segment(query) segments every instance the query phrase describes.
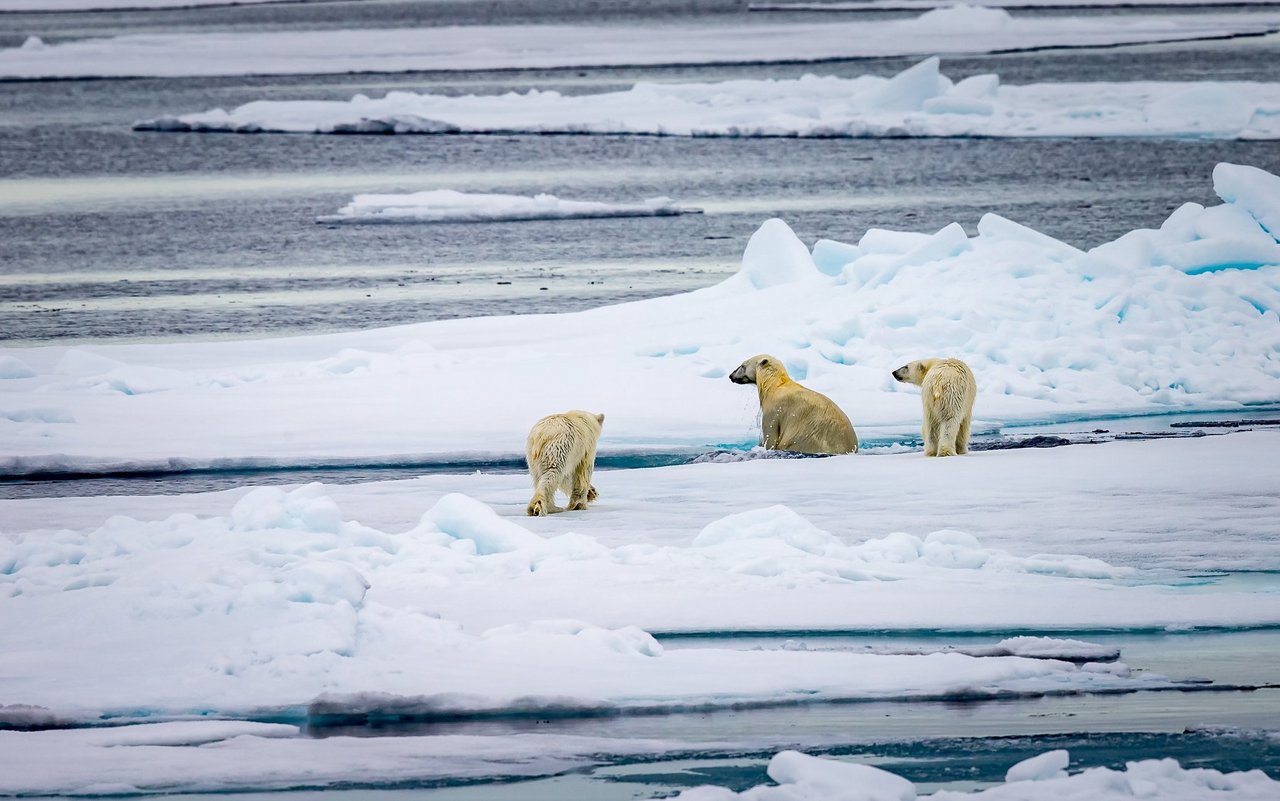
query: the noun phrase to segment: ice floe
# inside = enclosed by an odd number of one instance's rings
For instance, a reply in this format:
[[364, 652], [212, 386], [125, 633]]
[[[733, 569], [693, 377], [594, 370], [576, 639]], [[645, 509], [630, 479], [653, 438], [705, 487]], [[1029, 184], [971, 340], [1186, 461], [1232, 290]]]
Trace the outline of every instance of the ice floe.
[[1055, 83], [1004, 86], [997, 75], [985, 74], [954, 81], [939, 71], [939, 59], [931, 57], [889, 79], [870, 75], [849, 79], [809, 75], [798, 79], [674, 84], [641, 83], [626, 91], [577, 95], [540, 90], [484, 96], [447, 96], [395, 91], [377, 99], [358, 94], [349, 101], [255, 101], [234, 109], [172, 115], [137, 123], [142, 130], [322, 133], [571, 133], [746, 137], [779, 136], [826, 137], [1059, 137], [1063, 136], [1270, 139], [1280, 137], [1280, 84], [1256, 82], [1213, 83], [1177, 82]]
[[[213, 709], [220, 715], [288, 720], [407, 715], [428, 719], [471, 714], [616, 714], [861, 699], [982, 697], [1160, 689], [1178, 686], [1167, 677], [1090, 666], [1083, 642], [1009, 639], [987, 652], [866, 653], [829, 650], [741, 650], [719, 646], [666, 649], [648, 630], [931, 627], [960, 630], [976, 624], [1047, 628], [1261, 623], [1280, 618], [1276, 602], [1228, 592], [1214, 595], [1112, 581], [1135, 572], [1083, 557], [1039, 555], [1029, 559], [984, 546], [972, 535], [946, 530], [920, 537], [899, 532], [871, 538], [825, 532], [784, 506], [737, 513], [711, 521], [691, 541], [610, 545], [570, 529], [538, 534], [466, 494], [445, 494], [406, 531], [380, 530], [347, 518], [323, 487], [315, 484], [294, 489], [258, 488], [244, 495], [221, 517], [182, 512], [154, 521], [115, 515], [94, 528], [6, 532], [0, 540], [0, 629], [7, 631], [0, 722], [182, 719]], [[1016, 610], [1001, 611], [1014, 596], [1023, 599]], [[1042, 656], [1072, 655], [1085, 664]]]

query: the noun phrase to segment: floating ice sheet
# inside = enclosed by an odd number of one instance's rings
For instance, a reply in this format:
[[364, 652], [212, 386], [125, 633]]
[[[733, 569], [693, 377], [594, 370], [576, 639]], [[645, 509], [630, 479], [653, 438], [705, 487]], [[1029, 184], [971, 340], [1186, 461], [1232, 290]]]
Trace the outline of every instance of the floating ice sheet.
[[255, 101], [234, 109], [172, 115], [136, 124], [146, 130], [323, 133], [550, 133], [754, 137], [777, 136], [840, 137], [920, 136], [937, 137], [1156, 137], [1271, 140], [1280, 136], [1280, 84], [1255, 82], [1214, 83], [1172, 82], [1001, 84], [997, 75], [978, 75], [956, 82], [939, 72], [939, 60], [933, 56], [889, 79], [870, 75], [850, 79], [810, 76], [784, 80], [742, 80], [701, 84], [639, 84], [626, 91], [577, 95], [538, 90], [485, 96], [445, 96], [396, 91], [377, 99], [358, 94], [349, 101]]

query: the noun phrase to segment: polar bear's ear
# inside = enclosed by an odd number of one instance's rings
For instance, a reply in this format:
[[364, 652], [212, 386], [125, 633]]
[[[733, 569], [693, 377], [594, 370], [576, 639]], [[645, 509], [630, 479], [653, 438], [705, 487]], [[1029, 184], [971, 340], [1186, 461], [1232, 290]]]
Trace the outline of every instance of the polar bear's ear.
[[603, 424], [605, 417], [604, 413], [600, 413], [596, 415], [596, 417], [597, 421], [601, 424]]
[[766, 366], [770, 364], [770, 359], [767, 357], [762, 357], [759, 362], [759, 366]]

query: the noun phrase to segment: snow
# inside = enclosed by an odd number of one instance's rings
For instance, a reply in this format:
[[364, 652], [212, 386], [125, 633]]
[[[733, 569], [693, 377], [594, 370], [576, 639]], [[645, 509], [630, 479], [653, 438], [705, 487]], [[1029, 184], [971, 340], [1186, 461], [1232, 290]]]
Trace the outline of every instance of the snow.
[[379, 99], [358, 94], [349, 101], [255, 101], [233, 109], [165, 116], [134, 125], [143, 130], [321, 133], [568, 133], [751, 137], [768, 136], [875, 137], [880, 136], [981, 137], [1158, 137], [1236, 139], [1280, 139], [1280, 84], [1257, 82], [1128, 82], [1003, 85], [993, 73], [954, 81], [939, 71], [939, 58], [930, 57], [890, 78], [866, 75], [851, 79], [809, 75], [796, 79], [738, 80], [715, 83], [637, 84], [629, 90], [580, 95], [534, 90], [521, 94], [450, 96], [394, 91]]
[[[971, 237], [956, 223], [932, 234], [870, 230], [855, 244], [826, 244], [811, 253], [782, 220], [766, 221], [746, 245], [741, 272], [718, 285], [687, 294], [562, 315], [452, 320], [362, 332], [262, 341], [0, 349], [12, 376], [0, 383], [0, 470], [9, 475], [286, 466], [398, 464], [499, 456], [519, 459], [531, 423], [552, 411], [583, 407], [607, 414], [602, 453], [744, 449], [758, 442], [756, 394], [725, 380], [741, 359], [761, 351], [780, 357], [793, 377], [837, 401], [866, 440], [874, 433], [897, 441], [919, 429], [918, 391], [894, 382], [889, 372], [912, 359], [943, 355], [963, 358], [978, 375], [977, 431], [1034, 421], [1065, 421], [1123, 414], [1244, 409], [1280, 398], [1280, 246], [1260, 221], [1274, 221], [1280, 177], [1226, 164], [1214, 172], [1225, 202], [1215, 206], [1183, 205], [1159, 229], [1137, 230], [1085, 253], [997, 215], [983, 215]], [[592, 367], [546, 374], [546, 363]]]
[[[1210, 769], [1184, 768], [1174, 759], [1128, 762], [1123, 770], [1093, 767], [1069, 776], [1057, 766], [1066, 767], [1068, 752], [1054, 751], [1013, 766], [1005, 784], [972, 792], [942, 790], [926, 796], [935, 801], [959, 801], [963, 799], [989, 799], [1003, 801], [1042, 801], [1046, 799], [1088, 799], [1092, 801], [1118, 801], [1136, 798], [1159, 798], [1163, 801], [1200, 801], [1209, 797], [1223, 801], [1261, 801], [1275, 798], [1280, 791], [1280, 783], [1258, 770], [1225, 773]], [[768, 773], [777, 785], [761, 785], [738, 794], [724, 788], [702, 787], [686, 791], [675, 797], [681, 801], [909, 801], [918, 797], [915, 786], [903, 778], [870, 766], [813, 757], [794, 751], [779, 752], [769, 764]]]
[[435, 190], [404, 194], [360, 194], [335, 214], [318, 217], [320, 223], [408, 223], [504, 221], [651, 216], [671, 216], [697, 212], [701, 210], [682, 207], [667, 197], [655, 197], [639, 203], [623, 204], [588, 201], [563, 200], [553, 195], [543, 193], [532, 197], [501, 194], [467, 193], [450, 190]]
[[818, 23], [674, 25], [489, 25], [391, 29], [137, 34], [69, 41], [34, 50], [0, 49], [0, 78], [143, 77], [272, 74], [316, 74], [437, 70], [453, 71], [603, 66], [793, 62], [888, 56], [951, 54], [1174, 41], [1264, 33], [1280, 30], [1280, 15], [1274, 12], [1128, 15], [1123, 17], [1011, 18], [1000, 10], [960, 6], [926, 12], [916, 19]]

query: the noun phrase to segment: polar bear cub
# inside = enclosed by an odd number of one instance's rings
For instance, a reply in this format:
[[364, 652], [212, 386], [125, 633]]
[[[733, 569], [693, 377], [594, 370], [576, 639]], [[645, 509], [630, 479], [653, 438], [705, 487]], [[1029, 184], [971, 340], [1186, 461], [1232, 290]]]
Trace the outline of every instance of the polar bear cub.
[[923, 410], [922, 431], [926, 456], [949, 456], [967, 453], [973, 408], [977, 390], [976, 380], [970, 368], [961, 360], [950, 358], [932, 358], [912, 362], [893, 371], [892, 376], [899, 381], [920, 386]]
[[761, 444], [768, 450], [781, 450], [815, 454], [841, 454], [858, 452], [858, 439], [849, 418], [831, 399], [792, 380], [779, 359], [767, 354], [760, 354], [745, 361], [729, 375], [729, 379], [736, 384], [756, 384], [761, 411]]
[[555, 507], [555, 495], [558, 489], [568, 496], [568, 510], [586, 510], [588, 502], [596, 499], [597, 493], [591, 482], [598, 439], [599, 440], [605, 415], [573, 410], [565, 413], [549, 415], [539, 420], [530, 431], [526, 445], [526, 461], [532, 477], [535, 492], [525, 511], [531, 516], [542, 516], [565, 510]]

